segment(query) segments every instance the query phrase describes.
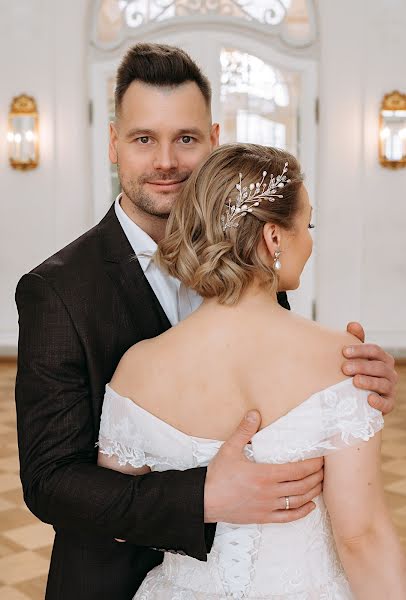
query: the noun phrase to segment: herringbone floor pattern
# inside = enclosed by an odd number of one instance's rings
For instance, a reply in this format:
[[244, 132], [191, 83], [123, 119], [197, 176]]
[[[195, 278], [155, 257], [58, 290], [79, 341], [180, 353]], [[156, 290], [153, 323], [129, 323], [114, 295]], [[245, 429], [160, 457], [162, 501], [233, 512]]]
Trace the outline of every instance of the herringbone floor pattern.
[[[5, 600], [43, 600], [47, 574], [53, 539], [53, 528], [37, 520], [24, 505], [18, 473], [18, 463], [13, 393], [15, 374], [15, 363], [0, 363], [0, 599]], [[406, 365], [398, 368], [401, 375], [397, 406], [393, 414], [387, 417], [382, 450], [383, 471], [388, 502], [396, 525], [403, 544], [406, 550]]]

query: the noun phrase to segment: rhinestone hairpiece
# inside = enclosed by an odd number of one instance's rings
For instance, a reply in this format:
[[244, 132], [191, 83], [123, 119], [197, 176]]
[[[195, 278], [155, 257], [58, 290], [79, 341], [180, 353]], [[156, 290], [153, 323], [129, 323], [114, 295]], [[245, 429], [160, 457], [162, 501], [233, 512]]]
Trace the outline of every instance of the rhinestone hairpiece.
[[258, 206], [262, 200], [266, 199], [270, 202], [274, 202], [278, 198], [283, 198], [283, 194], [278, 193], [285, 185], [292, 180], [286, 178], [288, 167], [287, 161], [281, 174], [275, 177], [271, 173], [269, 184], [265, 183], [265, 179], [267, 175], [267, 171], [263, 171], [261, 181], [242, 187], [242, 174], [239, 172], [239, 182], [235, 187], [239, 191], [234, 203], [229, 197], [226, 206], [226, 213], [222, 215], [221, 219], [223, 231], [225, 231], [229, 228], [236, 228], [239, 224], [239, 219], [249, 213], [253, 212], [254, 208]]

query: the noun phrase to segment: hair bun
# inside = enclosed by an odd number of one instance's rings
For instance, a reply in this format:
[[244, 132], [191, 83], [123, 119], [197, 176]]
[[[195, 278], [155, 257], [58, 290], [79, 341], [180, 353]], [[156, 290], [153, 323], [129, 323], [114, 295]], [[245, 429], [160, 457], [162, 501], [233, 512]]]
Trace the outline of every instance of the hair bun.
[[[276, 291], [278, 277], [271, 263], [264, 261], [259, 250], [264, 223], [272, 222], [286, 229], [292, 229], [299, 207], [298, 192], [303, 180], [297, 160], [290, 154], [282, 150], [251, 144], [229, 144], [218, 147], [190, 177], [174, 206], [169, 219], [165, 238], [159, 245], [155, 259], [166, 271], [205, 298], [216, 297], [222, 303], [235, 304], [255, 276], [271, 290]], [[255, 214], [248, 211], [237, 227], [231, 227], [224, 231], [222, 217], [229, 198], [235, 192], [237, 175], [241, 172], [247, 181], [258, 181], [262, 172], [285, 174], [288, 161], [289, 168], [282, 196], [274, 194], [272, 201], [264, 200], [255, 210]]]

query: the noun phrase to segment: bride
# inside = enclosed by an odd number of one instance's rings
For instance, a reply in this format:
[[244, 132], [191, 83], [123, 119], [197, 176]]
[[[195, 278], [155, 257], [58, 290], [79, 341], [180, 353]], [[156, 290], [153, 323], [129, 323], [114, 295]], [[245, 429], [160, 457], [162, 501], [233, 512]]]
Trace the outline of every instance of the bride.
[[[404, 599], [406, 595], [405, 561], [385, 505], [379, 465], [382, 414], [367, 404], [368, 393], [355, 387], [341, 372], [342, 345], [359, 343], [352, 336], [324, 328], [277, 305], [276, 291], [296, 289], [313, 246], [310, 234], [312, 210], [297, 160], [285, 151], [250, 144], [230, 144], [218, 148], [189, 180], [169, 219], [166, 237], [155, 258], [160, 266], [205, 298], [200, 308], [185, 320], [157, 338], [136, 344], [124, 355], [106, 391], [99, 440], [99, 464], [136, 475], [150, 470], [186, 469], [208, 464], [207, 486], [216, 467], [215, 455], [249, 409], [261, 413], [261, 428], [246, 448], [246, 456], [256, 463], [286, 463], [325, 455], [324, 490], [315, 500], [315, 508], [306, 518], [287, 524], [217, 524], [215, 540], [207, 562], [167, 552], [163, 562], [149, 573], [134, 598], [138, 600], [163, 600], [276, 599], [297, 600]], [[286, 497], [282, 508], [289, 510], [291, 501]]]

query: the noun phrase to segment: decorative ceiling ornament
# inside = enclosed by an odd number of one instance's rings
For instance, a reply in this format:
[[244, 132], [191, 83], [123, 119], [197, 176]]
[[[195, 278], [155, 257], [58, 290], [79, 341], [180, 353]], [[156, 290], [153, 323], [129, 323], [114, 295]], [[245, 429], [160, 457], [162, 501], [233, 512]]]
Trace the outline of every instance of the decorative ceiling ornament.
[[191, 19], [205, 22], [207, 19], [237, 23], [243, 21], [277, 34], [284, 43], [295, 48], [311, 46], [316, 40], [317, 36], [315, 0], [95, 0], [93, 21], [94, 25], [92, 42], [98, 49], [107, 50], [116, 48], [127, 38], [133, 37], [137, 28], [164, 21], [190, 22]]

